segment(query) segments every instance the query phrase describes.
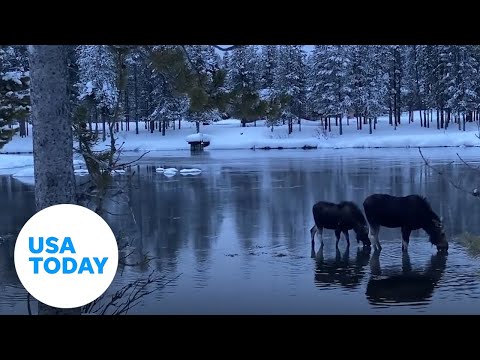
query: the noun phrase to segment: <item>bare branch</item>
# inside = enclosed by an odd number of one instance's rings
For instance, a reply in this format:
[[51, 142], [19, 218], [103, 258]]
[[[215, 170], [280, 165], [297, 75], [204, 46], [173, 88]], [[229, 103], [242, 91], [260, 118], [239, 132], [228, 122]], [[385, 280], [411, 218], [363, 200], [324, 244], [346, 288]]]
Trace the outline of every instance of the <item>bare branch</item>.
[[462, 162], [464, 164], [471, 169], [477, 172], [480, 172], [480, 167], [475, 167], [469, 164], [463, 159], [462, 159], [458, 153], [455, 154], [458, 156], [458, 157]]
[[135, 160], [125, 163], [122, 163], [118, 166], [124, 167], [136, 162], [137, 162], [141, 159], [147, 154], [151, 151], [147, 151]]
[[27, 304], [28, 314], [31, 315], [32, 315], [31, 307], [30, 304], [30, 300], [31, 296], [29, 292], [27, 292]]
[[114, 315], [128, 314], [128, 311], [140, 303], [140, 299], [150, 294], [163, 288], [173, 281], [179, 278], [183, 274], [181, 273], [171, 279], [163, 282], [161, 285], [151, 290], [145, 290], [148, 285], [165, 279], [165, 276], [154, 276], [155, 271], [154, 270], [144, 279], [139, 279], [124, 286], [113, 294], [110, 297], [107, 303], [102, 306], [101, 304], [101, 300], [105, 300], [106, 296], [102, 296], [84, 307], [83, 311], [86, 313], [98, 314], [105, 315], [112, 308], [111, 314]]
[[431, 165], [430, 164], [424, 156], [422, 152], [420, 147], [418, 148], [421, 156], [427, 166], [434, 171], [439, 175], [445, 178], [452, 186], [461, 191], [476, 197], [478, 195], [475, 195], [475, 190], [472, 194], [472, 192], [465, 189], [460, 185], [453, 182], [450, 178], [446, 177], [442, 171], [438, 170]]

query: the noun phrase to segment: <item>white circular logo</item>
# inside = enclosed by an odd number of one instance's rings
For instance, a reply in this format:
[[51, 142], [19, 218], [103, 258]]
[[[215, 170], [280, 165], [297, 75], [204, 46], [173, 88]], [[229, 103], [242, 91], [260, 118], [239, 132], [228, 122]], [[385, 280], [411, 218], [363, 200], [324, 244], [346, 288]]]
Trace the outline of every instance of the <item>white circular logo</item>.
[[118, 265], [118, 247], [114, 234], [106, 222], [96, 213], [82, 206], [70, 204], [60, 204], [43, 209], [30, 218], [19, 233], [14, 250], [14, 260], [16, 271], [23, 286], [31, 295], [39, 301], [50, 306], [60, 308], [73, 308], [83, 306], [95, 300], [105, 292], [114, 279]]

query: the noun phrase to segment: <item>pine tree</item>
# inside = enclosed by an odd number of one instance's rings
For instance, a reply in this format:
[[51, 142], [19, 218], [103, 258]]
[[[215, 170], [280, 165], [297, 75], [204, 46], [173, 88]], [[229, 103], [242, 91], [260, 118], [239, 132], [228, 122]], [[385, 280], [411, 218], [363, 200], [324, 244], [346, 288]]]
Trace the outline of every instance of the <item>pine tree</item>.
[[257, 75], [257, 60], [258, 56], [256, 47], [252, 45], [248, 46], [241, 46], [234, 49], [229, 60], [229, 72], [226, 87], [229, 91], [231, 95], [230, 106], [230, 112], [234, 117], [238, 117], [241, 121], [244, 128], [247, 122], [253, 121], [265, 115], [266, 111], [266, 106], [265, 101], [262, 101], [258, 90]]
[[289, 135], [293, 130], [293, 123], [296, 119], [300, 123], [300, 118], [305, 117], [306, 109], [306, 55], [302, 46], [296, 45], [280, 45], [278, 52], [278, 62], [275, 74], [274, 89], [275, 96], [280, 100], [282, 111], [282, 118], [288, 121], [288, 129]]
[[79, 70], [79, 80], [77, 84], [79, 100], [87, 100], [98, 110], [102, 117], [103, 129], [103, 140], [106, 141], [106, 125], [108, 121], [108, 117], [113, 113], [119, 99], [119, 90], [117, 86], [117, 70], [114, 55], [108, 45], [82, 45], [77, 48], [77, 62]]
[[384, 100], [388, 91], [388, 75], [385, 73], [383, 65], [383, 52], [381, 46], [372, 45], [361, 49], [364, 51], [365, 57], [364, 63], [365, 65], [365, 84], [364, 88], [365, 92], [365, 107], [364, 116], [369, 120], [369, 132], [371, 134], [376, 125], [376, 121], [378, 117], [384, 114], [387, 109], [385, 105]]
[[26, 131], [25, 120], [27, 120], [30, 114], [30, 94], [29, 87], [30, 83], [29, 72], [28, 57], [25, 46], [0, 46], [0, 148], [9, 141], [17, 131], [19, 129], [22, 137], [27, 135]]
[[351, 61], [349, 51], [349, 47], [338, 45], [327, 45], [325, 46], [317, 46], [314, 50], [314, 58], [313, 62], [315, 77], [315, 83], [312, 91], [319, 97], [315, 106], [316, 112], [327, 118], [334, 117], [340, 120], [340, 134], [342, 134], [342, 118], [352, 109], [351, 68]]
[[259, 62], [261, 70], [260, 71], [261, 76], [260, 80], [260, 84], [261, 89], [273, 89], [274, 85], [275, 72], [278, 64], [278, 45], [263, 45], [261, 48], [261, 61]]
[[[465, 122], [467, 117], [472, 118], [472, 112], [475, 110], [478, 99], [477, 90], [478, 86], [477, 61], [473, 55], [473, 50], [472, 46], [458, 45], [456, 46], [450, 46], [450, 58], [452, 73], [455, 75], [450, 78], [448, 89], [449, 98], [447, 101], [447, 107], [454, 115], [458, 119], [459, 129], [463, 123], [463, 129], [465, 132]], [[446, 127], [450, 118], [450, 113], [448, 113]], [[461, 117], [463, 121], [459, 121]]]

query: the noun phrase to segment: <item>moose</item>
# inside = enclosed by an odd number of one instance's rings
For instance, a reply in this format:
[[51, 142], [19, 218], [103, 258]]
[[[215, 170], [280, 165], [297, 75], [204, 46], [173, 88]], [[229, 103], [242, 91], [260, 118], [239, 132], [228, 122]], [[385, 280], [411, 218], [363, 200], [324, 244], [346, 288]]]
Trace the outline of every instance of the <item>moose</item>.
[[442, 222], [438, 215], [433, 211], [431, 206], [425, 197], [416, 194], [404, 196], [395, 196], [387, 194], [372, 194], [365, 199], [363, 204], [365, 215], [369, 224], [369, 237], [375, 250], [381, 250], [381, 246], [378, 237], [379, 231], [381, 226], [389, 228], [401, 228], [402, 240], [402, 250], [407, 252], [408, 248], [410, 235], [412, 230], [423, 229], [429, 236], [429, 242], [436, 246], [438, 251], [448, 252], [448, 243]]
[[362, 242], [364, 247], [369, 247], [371, 244], [368, 234], [368, 225], [364, 215], [358, 205], [350, 201], [343, 201], [339, 203], [334, 203], [326, 201], [318, 201], [312, 208], [314, 223], [313, 227], [310, 229], [312, 248], [313, 249], [315, 245], [315, 236], [317, 232], [320, 234], [320, 242], [323, 247], [323, 229], [335, 230], [336, 245], [337, 249], [342, 231], [349, 247], [350, 244], [349, 235], [349, 230], [353, 229], [356, 234], [357, 243]]

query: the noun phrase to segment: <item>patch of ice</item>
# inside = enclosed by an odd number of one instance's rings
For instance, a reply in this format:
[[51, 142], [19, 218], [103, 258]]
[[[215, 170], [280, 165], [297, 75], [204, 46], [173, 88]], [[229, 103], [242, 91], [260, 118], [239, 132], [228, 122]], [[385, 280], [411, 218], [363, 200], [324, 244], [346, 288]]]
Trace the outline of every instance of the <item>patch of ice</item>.
[[74, 170], [74, 174], [80, 176], [85, 176], [89, 174], [88, 170], [86, 169], [85, 169], [79, 168], [81, 169], [76, 169]]
[[201, 174], [202, 170], [201, 169], [193, 168], [186, 168], [188, 169], [184, 169], [180, 170], [180, 174], [185, 175], [197, 175]]

